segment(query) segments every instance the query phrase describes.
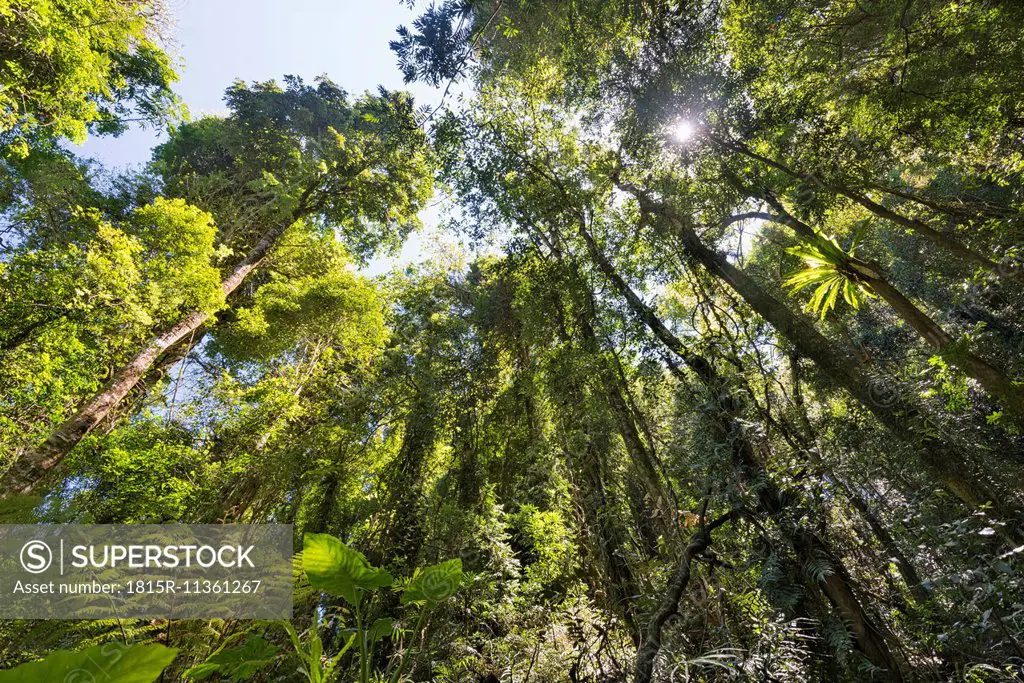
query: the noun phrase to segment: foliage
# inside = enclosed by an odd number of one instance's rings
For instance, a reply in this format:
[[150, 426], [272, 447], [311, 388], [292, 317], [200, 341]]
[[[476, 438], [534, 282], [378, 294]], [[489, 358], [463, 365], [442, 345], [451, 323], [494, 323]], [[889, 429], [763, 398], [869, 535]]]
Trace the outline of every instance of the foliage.
[[[227, 646], [239, 638], [229, 638], [203, 663], [189, 669], [182, 675], [188, 680], [204, 680], [215, 674], [230, 681], [243, 681], [250, 680], [260, 671], [274, 662], [277, 654], [277, 647], [258, 636], [249, 634], [240, 647], [227, 648]], [[238, 636], [246, 635], [243, 631]]]
[[28, 663], [0, 673], [0, 681], [8, 683], [67, 680], [75, 678], [91, 678], [99, 676], [120, 683], [151, 683], [159, 678], [162, 672], [174, 659], [178, 653], [176, 649], [155, 645], [138, 644], [130, 646], [109, 643], [79, 651], [55, 651], [41, 661]]
[[435, 608], [453, 595], [458, 589], [463, 580], [462, 565], [461, 559], [457, 558], [439, 564], [421, 569], [417, 568], [407, 582], [401, 586], [401, 603], [405, 605], [414, 604], [421, 607], [430, 609]]
[[385, 570], [372, 567], [361, 553], [349, 548], [336, 538], [325, 534], [307, 534], [304, 538], [302, 558], [303, 569], [313, 587], [343, 597], [352, 607], [358, 607], [365, 591], [388, 587], [392, 584], [393, 579]]
[[874, 296], [863, 284], [844, 267], [850, 258], [854, 256], [854, 251], [844, 252], [834, 238], [825, 238], [825, 245], [802, 245], [790, 248], [786, 251], [801, 258], [806, 266], [803, 270], [792, 274], [784, 282], [794, 293], [812, 285], [816, 285], [810, 301], [806, 304], [806, 310], [812, 313], [819, 312], [822, 319], [834, 308], [839, 294], [853, 309], [859, 309], [863, 299]]
[[[0, 266], [2, 341], [4, 389], [0, 393], [5, 417], [0, 420], [0, 451], [11, 453], [25, 442], [13, 431], [13, 422], [31, 412], [42, 428], [65, 413], [74, 402], [98, 389], [111, 366], [119, 365], [137, 343], [190, 310], [216, 311], [224, 302], [214, 242], [215, 230], [210, 215], [180, 200], [159, 199], [136, 210], [123, 221], [109, 222], [95, 209], [75, 209], [70, 220], [81, 230], [81, 238], [20, 250]], [[34, 430], [19, 430], [22, 437], [31, 435]]]
[[439, 6], [433, 5], [414, 21], [413, 31], [403, 26], [398, 28], [399, 39], [391, 42], [391, 49], [398, 55], [399, 65], [407, 84], [420, 79], [436, 86], [462, 76], [469, 56], [466, 52], [470, 37], [467, 19], [472, 8], [471, 3], [461, 0], [447, 0]]
[[226, 91], [226, 104], [231, 113], [227, 118], [209, 117], [181, 126], [170, 140], [154, 150], [154, 169], [161, 177], [168, 195], [184, 197], [217, 216], [225, 247], [244, 253], [265, 226], [280, 221], [293, 222], [295, 210], [316, 216], [322, 229], [329, 229], [343, 237], [350, 253], [366, 258], [377, 249], [394, 247], [417, 223], [416, 214], [430, 196], [430, 161], [423, 132], [416, 125], [408, 95], [382, 90], [351, 101], [347, 93], [324, 76], [312, 86], [295, 77], [286, 77], [284, 87], [272, 81], [249, 85], [238, 81]]
[[[292, 620], [283, 622], [191, 621], [2, 622], [0, 628], [7, 668], [57, 651], [126, 641], [165, 643], [181, 650], [163, 679], [283, 681], [706, 681], [1017, 680], [1024, 637], [1021, 512], [1024, 329], [1021, 324], [1021, 11], [1017, 3], [776, 0], [708, 2], [422, 0], [420, 17], [392, 45], [406, 78], [462, 90], [429, 118], [404, 94], [381, 90], [354, 97], [329, 80], [236, 83], [227, 89], [225, 113], [178, 126], [142, 171], [116, 175], [26, 132], [29, 156], [6, 155], [0, 179], [0, 446], [10, 464], [109, 384], [125, 363], [185, 318], [200, 322], [158, 355], [129, 393], [73, 448], [38, 496], [4, 500], [8, 521], [292, 523], [303, 539]], [[419, 240], [425, 260], [388, 271], [386, 256], [416, 229], [435, 185], [444, 187], [445, 221]]]
[[[326, 534], [305, 534], [303, 543], [302, 568], [312, 587], [342, 597], [354, 608], [356, 619], [355, 628], [341, 652], [321, 670], [319, 662], [319, 636], [313, 633], [306, 658], [310, 665], [305, 673], [312, 683], [330, 679], [331, 673], [341, 655], [355, 642], [358, 647], [360, 671], [359, 681], [369, 682], [374, 649], [378, 642], [393, 635], [395, 629], [393, 619], [389, 617], [379, 618], [367, 627], [363, 623], [364, 596], [377, 589], [390, 587], [395, 581], [385, 570], [372, 566], [361, 553], [348, 547], [338, 539]], [[400, 585], [402, 605], [416, 605], [420, 611], [413, 634], [419, 634], [426, 615], [452, 596], [463, 581], [461, 560], [455, 559], [440, 564], [415, 570], [412, 576]], [[401, 680], [407, 658], [402, 656], [391, 679], [394, 683]], [[306, 652], [291, 626], [285, 624], [297, 652]]]
[[0, 146], [20, 156], [27, 156], [31, 139], [63, 136], [81, 144], [89, 128], [102, 132], [121, 132], [127, 127], [123, 120], [133, 112], [157, 125], [174, 116], [178, 101], [170, 89], [177, 76], [159, 38], [163, 10], [160, 3], [134, 3], [121, 0], [9, 0], [0, 6], [0, 54], [4, 55], [0, 70]]

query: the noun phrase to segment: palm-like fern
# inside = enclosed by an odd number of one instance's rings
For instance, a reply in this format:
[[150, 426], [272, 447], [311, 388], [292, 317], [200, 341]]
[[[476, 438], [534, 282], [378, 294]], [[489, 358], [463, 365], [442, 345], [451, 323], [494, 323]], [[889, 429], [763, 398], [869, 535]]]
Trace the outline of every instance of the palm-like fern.
[[853, 247], [847, 254], [834, 238], [823, 236], [817, 244], [794, 246], [786, 251], [803, 259], [805, 268], [792, 274], [784, 282], [794, 293], [812, 285], [817, 286], [805, 309], [810, 313], [818, 312], [822, 319], [834, 308], [841, 294], [843, 299], [855, 309], [859, 308], [863, 300], [875, 296], [850, 266], [855, 257]]

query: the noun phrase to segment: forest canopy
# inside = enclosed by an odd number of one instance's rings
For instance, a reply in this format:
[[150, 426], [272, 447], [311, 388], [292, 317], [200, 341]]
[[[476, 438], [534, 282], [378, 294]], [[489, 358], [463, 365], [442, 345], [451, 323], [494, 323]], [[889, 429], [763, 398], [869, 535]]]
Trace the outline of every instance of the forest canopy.
[[[285, 621], [150, 619], [0, 621], [0, 682], [101, 675], [116, 681], [589, 681], [1022, 681], [1024, 668], [1024, 4], [1010, 0], [403, 0], [416, 19], [395, 29], [390, 58], [406, 85], [436, 89], [436, 107], [395, 88], [352, 93], [328, 77], [225, 82], [222, 113], [191, 117], [174, 91], [179, 61], [165, 38], [174, 10], [160, 3], [110, 0], [0, 0], [0, 522], [7, 524], [292, 524], [296, 537], [294, 617]], [[167, 131], [139, 168], [104, 167], [70, 145], [144, 124]], [[125, 649], [113, 673], [89, 668], [111, 643]], [[462, 247], [426, 244], [423, 222]], [[401, 265], [394, 254], [411, 243], [429, 254]]]

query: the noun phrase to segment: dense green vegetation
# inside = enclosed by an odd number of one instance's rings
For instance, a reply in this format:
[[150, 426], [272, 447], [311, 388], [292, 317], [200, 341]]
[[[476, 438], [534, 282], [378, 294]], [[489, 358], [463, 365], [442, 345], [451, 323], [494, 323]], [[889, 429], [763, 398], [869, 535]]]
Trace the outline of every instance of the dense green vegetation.
[[[420, 18], [391, 44], [405, 78], [470, 94], [435, 111], [387, 89], [353, 96], [329, 80], [235, 83], [226, 90], [227, 115], [185, 121], [172, 93], [173, 61], [159, 48], [160, 6], [111, 0], [0, 0], [0, 479], [3, 522], [156, 523], [293, 523], [298, 556], [293, 621], [2, 621], [2, 680], [59, 680], [115, 646], [123, 664], [110, 680], [333, 681], [1024, 681], [1024, 4], [1011, 0], [449, 0], [419, 4]], [[113, 174], [73, 155], [59, 141], [119, 131], [136, 115], [175, 124], [143, 170]], [[445, 195], [455, 207], [444, 227], [474, 244], [371, 279], [359, 267], [400, 247], [433, 197]]]

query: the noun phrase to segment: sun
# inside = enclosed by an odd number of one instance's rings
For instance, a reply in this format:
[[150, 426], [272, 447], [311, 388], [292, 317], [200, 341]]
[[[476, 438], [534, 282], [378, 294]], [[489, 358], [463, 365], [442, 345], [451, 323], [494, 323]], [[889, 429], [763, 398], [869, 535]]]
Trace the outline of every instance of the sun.
[[697, 132], [697, 126], [692, 122], [688, 120], [680, 120], [672, 129], [672, 135], [675, 140], [680, 143], [686, 143], [693, 139]]

